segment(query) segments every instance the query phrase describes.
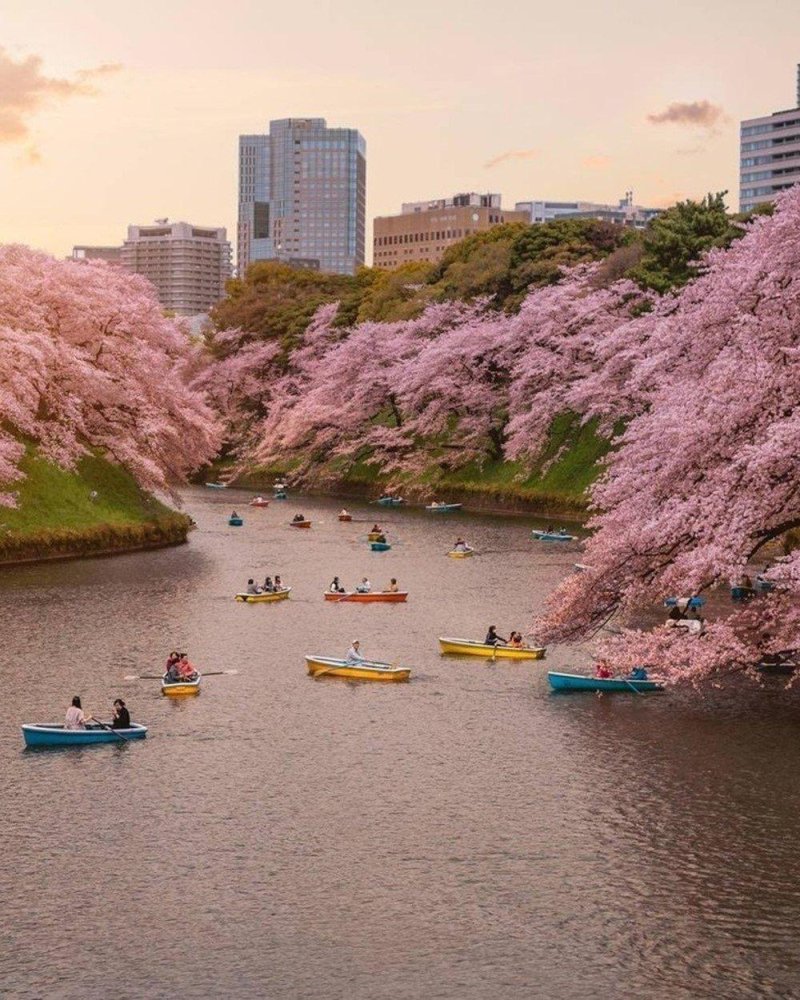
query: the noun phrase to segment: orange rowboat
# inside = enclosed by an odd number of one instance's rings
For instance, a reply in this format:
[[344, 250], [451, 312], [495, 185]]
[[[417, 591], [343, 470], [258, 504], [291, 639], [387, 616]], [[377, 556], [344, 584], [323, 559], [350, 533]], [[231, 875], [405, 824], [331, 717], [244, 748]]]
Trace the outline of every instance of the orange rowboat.
[[297, 528], [303, 528], [307, 529], [311, 528], [311, 521], [290, 521], [290, 526]]
[[325, 592], [324, 597], [325, 601], [340, 602], [372, 603], [370, 602], [395, 603], [406, 602], [408, 596], [408, 592], [400, 591], [395, 592], [380, 592], [360, 593], [356, 592], [346, 593]]

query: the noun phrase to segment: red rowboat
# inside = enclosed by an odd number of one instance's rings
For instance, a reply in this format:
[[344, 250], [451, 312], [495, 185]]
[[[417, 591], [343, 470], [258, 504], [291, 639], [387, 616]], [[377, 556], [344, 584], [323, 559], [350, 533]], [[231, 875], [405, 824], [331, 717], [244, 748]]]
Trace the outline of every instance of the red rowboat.
[[377, 592], [363, 593], [355, 592], [345, 593], [325, 592], [324, 597], [326, 601], [338, 602], [342, 601], [364, 603], [376, 602], [389, 603], [395, 603], [406, 602], [409, 592], [401, 591], [395, 592]]

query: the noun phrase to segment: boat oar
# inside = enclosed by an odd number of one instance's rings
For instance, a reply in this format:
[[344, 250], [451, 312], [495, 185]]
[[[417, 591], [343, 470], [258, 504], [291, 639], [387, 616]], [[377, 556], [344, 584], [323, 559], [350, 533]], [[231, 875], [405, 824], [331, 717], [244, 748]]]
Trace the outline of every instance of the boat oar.
[[103, 728], [113, 733], [116, 737], [124, 742], [128, 742], [129, 738], [124, 736], [110, 726], [106, 724], [92, 716], [89, 716], [93, 721]]
[[[151, 679], [162, 680], [165, 675], [161, 674], [159, 675], [125, 675], [124, 680]], [[231, 675], [235, 675], [240, 672], [234, 668], [229, 670], [226, 670], [210, 672], [202, 672], [202, 677], [221, 675], [226, 674]]]
[[640, 695], [644, 693], [638, 689], [630, 680], [626, 678], [622, 678], [634, 692]]

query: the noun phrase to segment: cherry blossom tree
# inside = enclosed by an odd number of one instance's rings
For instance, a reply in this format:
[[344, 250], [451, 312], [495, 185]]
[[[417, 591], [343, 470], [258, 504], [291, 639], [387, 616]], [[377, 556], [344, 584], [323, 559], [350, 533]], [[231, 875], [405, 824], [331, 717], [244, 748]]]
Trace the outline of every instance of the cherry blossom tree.
[[[220, 437], [216, 421], [202, 394], [187, 387], [185, 379], [193, 352], [187, 333], [178, 323], [165, 317], [147, 281], [101, 263], [60, 261], [22, 246], [0, 247], [0, 483], [9, 484], [19, 478], [25, 439], [36, 445], [41, 455], [64, 467], [73, 467], [79, 458], [94, 448], [128, 469], [144, 489], [168, 491], [216, 453]], [[2, 504], [14, 504], [13, 494], [6, 490], [0, 496]]]

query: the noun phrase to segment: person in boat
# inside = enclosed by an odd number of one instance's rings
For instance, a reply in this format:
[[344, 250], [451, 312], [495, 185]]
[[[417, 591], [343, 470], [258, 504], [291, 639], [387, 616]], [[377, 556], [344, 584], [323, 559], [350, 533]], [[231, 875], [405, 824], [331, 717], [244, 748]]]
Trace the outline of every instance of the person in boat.
[[280, 576], [276, 573], [274, 580], [273, 587], [275, 592], [282, 590], [284, 587]]
[[599, 679], [609, 679], [613, 677], [613, 674], [606, 661], [601, 661], [596, 664], [595, 671], [595, 677]]
[[562, 526], [559, 529], [558, 534], [563, 535], [569, 534], [566, 528]]
[[509, 647], [518, 649], [523, 648], [524, 645], [521, 633], [513, 630], [510, 634], [508, 642]]
[[294, 516], [293, 521], [294, 522], [298, 523], [303, 522], [305, 522], [306, 519], [304, 514], [299, 513]]
[[181, 656], [177, 653], [172, 653], [167, 662], [167, 668], [165, 672], [165, 681], [168, 683], [177, 683], [180, 679], [180, 671], [179, 667]]
[[753, 585], [751, 577], [746, 573], [742, 575], [741, 580], [739, 586], [744, 589], [753, 589]]
[[668, 621], [677, 622], [682, 621], [686, 619], [686, 613], [684, 612], [677, 602], [671, 609], [668, 615]]
[[388, 586], [384, 588], [384, 593], [398, 593], [399, 589], [396, 578], [391, 578]]
[[254, 580], [252, 578], [247, 580], [247, 588], [246, 593], [250, 595], [256, 595], [262, 593], [262, 588], [255, 584]]
[[352, 664], [363, 663], [367, 661], [360, 653], [360, 640], [353, 640], [346, 656], [347, 663]]
[[184, 681], [194, 681], [197, 677], [197, 671], [190, 662], [186, 653], [182, 653], [178, 666], [179, 680]]
[[237, 518], [239, 517], [238, 513], [234, 510], [230, 516], [232, 518]]
[[263, 591], [266, 593], [272, 593], [274, 590], [274, 585], [271, 577], [266, 575], [263, 587]]
[[504, 645], [508, 643], [508, 640], [498, 635], [496, 629], [496, 625], [490, 625], [484, 643], [484, 644], [493, 646], [500, 645]]
[[371, 583], [367, 577], [363, 577], [361, 583], [356, 586], [356, 592], [358, 593], [367, 594], [371, 592], [372, 588]]
[[78, 730], [85, 729], [88, 720], [82, 709], [81, 700], [79, 696], [73, 696], [70, 707], [66, 710], [64, 728], [70, 730]]
[[258, 495], [253, 502], [254, 503], [263, 503], [263, 497], [260, 495]]
[[648, 679], [648, 676], [646, 668], [642, 666], [637, 666], [632, 668], [628, 676], [629, 680], [643, 681]]
[[329, 586], [329, 592], [334, 593], [345, 593], [346, 591], [344, 587], [341, 584], [338, 576], [335, 576]]
[[454, 551], [462, 552], [467, 551], [468, 547], [466, 542], [463, 538], [459, 536], [456, 541], [454, 545]]
[[373, 525], [370, 531], [371, 535], [372, 533], [381, 534], [382, 530], [377, 524], [373, 524]]
[[547, 534], [554, 534], [555, 530], [552, 524], [549, 524], [545, 530], [546, 535]]
[[118, 698], [113, 703], [113, 718], [111, 724], [111, 729], [128, 729], [131, 725], [130, 715], [125, 703], [123, 700]]
[[339, 515], [341, 517], [346, 517], [350, 516], [348, 510], [347, 512], [346, 508], [342, 508]]

